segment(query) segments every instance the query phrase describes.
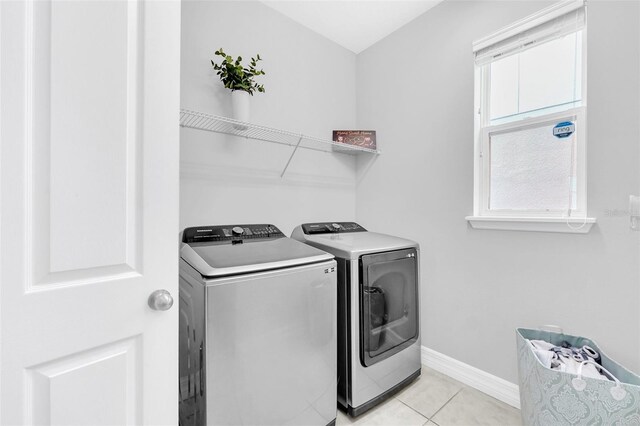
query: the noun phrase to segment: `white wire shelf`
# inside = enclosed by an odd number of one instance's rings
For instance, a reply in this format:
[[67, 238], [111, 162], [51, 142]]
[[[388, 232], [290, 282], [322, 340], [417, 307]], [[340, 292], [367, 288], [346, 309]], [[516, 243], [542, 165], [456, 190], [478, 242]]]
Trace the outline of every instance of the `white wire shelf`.
[[190, 128], [236, 136], [306, 149], [326, 152], [330, 151], [348, 154], [359, 154], [363, 152], [379, 155], [379, 151], [362, 147], [333, 142], [333, 141], [304, 135], [239, 121], [230, 118], [184, 109], [180, 110], [180, 126]]
[[332, 141], [267, 127], [244, 122], [228, 118], [181, 108], [180, 113], [180, 126], [183, 127], [196, 129], [274, 143], [293, 147], [291, 154], [280, 176], [283, 177], [298, 148], [326, 152], [335, 152], [354, 155], [362, 153], [379, 154], [379, 151], [357, 146], [338, 143]]

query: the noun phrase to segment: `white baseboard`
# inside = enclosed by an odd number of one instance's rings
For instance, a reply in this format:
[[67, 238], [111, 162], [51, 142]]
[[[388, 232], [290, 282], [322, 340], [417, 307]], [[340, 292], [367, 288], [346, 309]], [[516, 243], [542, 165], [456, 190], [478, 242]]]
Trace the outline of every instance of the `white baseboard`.
[[516, 408], [520, 409], [519, 390], [517, 385], [467, 364], [435, 351], [424, 346], [421, 346], [421, 358], [422, 364], [448, 376], [497, 399]]

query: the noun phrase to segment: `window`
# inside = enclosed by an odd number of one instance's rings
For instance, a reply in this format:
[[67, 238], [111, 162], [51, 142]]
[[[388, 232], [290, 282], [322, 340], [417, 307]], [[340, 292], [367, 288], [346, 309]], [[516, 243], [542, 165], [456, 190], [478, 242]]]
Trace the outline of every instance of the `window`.
[[595, 220], [586, 217], [586, 83], [585, 74], [586, 12], [583, 0], [560, 2], [473, 44], [476, 67], [475, 90], [476, 115], [474, 215], [467, 218], [475, 228], [538, 230], [565, 232], [587, 232]]

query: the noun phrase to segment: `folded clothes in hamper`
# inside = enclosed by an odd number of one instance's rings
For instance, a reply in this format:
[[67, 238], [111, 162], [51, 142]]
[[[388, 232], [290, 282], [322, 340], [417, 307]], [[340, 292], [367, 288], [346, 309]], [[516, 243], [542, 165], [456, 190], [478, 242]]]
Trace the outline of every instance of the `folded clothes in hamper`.
[[[595, 343], [587, 338], [545, 331], [519, 328], [516, 332], [518, 353], [518, 371], [522, 422], [526, 425], [633, 425], [640, 426], [640, 377], [609, 358]], [[575, 373], [550, 368], [535, 354], [536, 349], [529, 341], [544, 341], [555, 347], [563, 347], [563, 342], [567, 342], [571, 347], [580, 348], [587, 346], [599, 355], [600, 365], [593, 358], [579, 363]], [[590, 377], [585, 374], [588, 365], [609, 375], [611, 380]]]
[[588, 345], [578, 348], [565, 341], [561, 342], [561, 346], [557, 346], [542, 340], [528, 340], [532, 347], [535, 354], [545, 367], [556, 370], [573, 374], [578, 374], [580, 367], [585, 361], [592, 360], [594, 363], [587, 363], [582, 366], [582, 375], [589, 378], [608, 380], [613, 380], [613, 378], [601, 372], [599, 365], [601, 358], [598, 352]]

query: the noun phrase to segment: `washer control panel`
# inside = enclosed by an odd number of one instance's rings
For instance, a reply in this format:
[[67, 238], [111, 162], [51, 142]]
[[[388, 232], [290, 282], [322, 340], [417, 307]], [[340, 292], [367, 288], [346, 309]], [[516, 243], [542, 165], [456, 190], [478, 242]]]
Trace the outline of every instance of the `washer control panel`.
[[209, 242], [240, 241], [255, 239], [271, 239], [284, 237], [284, 235], [276, 226], [269, 224], [254, 224], [248, 225], [230, 225], [202, 226], [186, 228], [183, 232], [182, 242], [187, 243]]
[[366, 229], [354, 222], [324, 222], [322, 223], [309, 223], [301, 225], [304, 233], [308, 235], [320, 234], [335, 233], [360, 232], [366, 232]]

